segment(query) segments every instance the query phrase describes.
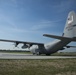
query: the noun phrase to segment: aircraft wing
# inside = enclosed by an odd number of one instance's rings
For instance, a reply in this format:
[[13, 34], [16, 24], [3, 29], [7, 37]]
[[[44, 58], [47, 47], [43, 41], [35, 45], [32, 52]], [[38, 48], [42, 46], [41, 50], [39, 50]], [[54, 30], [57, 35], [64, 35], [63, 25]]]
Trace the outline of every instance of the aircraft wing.
[[63, 40], [67, 39], [72, 40], [72, 38], [71, 38], [60, 36], [53, 35], [47, 34], [42, 35], [44, 36], [57, 39]]
[[0, 39], [0, 41], [7, 42], [11, 42], [16, 43], [16, 47], [19, 43], [28, 44], [32, 46], [33, 45], [45, 45], [43, 43], [39, 43], [31, 42], [20, 41], [12, 40], [8, 40]]

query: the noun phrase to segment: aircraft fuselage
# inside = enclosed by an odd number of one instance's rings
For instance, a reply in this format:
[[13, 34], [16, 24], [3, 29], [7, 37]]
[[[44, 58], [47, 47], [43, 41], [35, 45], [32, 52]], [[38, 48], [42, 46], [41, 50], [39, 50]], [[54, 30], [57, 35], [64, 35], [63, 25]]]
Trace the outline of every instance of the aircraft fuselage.
[[64, 41], [60, 40], [56, 40], [54, 41], [43, 45], [45, 46], [43, 47], [44, 46], [40, 47], [36, 45], [35, 45], [31, 47], [30, 46], [30, 51], [34, 54], [38, 53], [45, 54], [51, 54], [57, 52], [59, 50], [63, 50], [64, 48], [63, 47], [67, 45], [67, 44], [71, 42], [70, 40], [65, 40], [67, 41], [62, 40]]

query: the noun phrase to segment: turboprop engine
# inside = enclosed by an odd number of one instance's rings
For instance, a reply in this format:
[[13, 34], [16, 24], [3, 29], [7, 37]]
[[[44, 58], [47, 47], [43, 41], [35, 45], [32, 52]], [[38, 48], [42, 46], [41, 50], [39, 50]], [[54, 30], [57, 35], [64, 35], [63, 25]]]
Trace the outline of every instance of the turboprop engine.
[[23, 49], [30, 47], [26, 44], [25, 43], [22, 47], [22, 49]]
[[33, 45], [31, 44], [24, 44], [22, 47], [22, 49], [27, 48], [29, 48]]

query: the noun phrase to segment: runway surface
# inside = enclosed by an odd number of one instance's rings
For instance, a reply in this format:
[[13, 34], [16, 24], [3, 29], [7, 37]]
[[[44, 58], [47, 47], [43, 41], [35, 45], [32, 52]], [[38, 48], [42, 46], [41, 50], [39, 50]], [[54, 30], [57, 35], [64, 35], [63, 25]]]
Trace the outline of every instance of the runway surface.
[[38, 56], [30, 54], [24, 54], [20, 53], [22, 54], [16, 53], [0, 53], [0, 59], [54, 59], [65, 58], [63, 59], [68, 58], [76, 58], [76, 56]]

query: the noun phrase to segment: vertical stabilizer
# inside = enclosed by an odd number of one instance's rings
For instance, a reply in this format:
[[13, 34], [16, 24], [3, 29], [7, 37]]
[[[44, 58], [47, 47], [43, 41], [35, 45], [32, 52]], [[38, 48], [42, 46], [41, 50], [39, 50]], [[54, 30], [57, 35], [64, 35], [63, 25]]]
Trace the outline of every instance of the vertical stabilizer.
[[63, 36], [66, 37], [71, 37], [69, 38], [76, 37], [76, 13], [73, 11], [71, 11], [68, 15], [68, 16], [64, 30]]

